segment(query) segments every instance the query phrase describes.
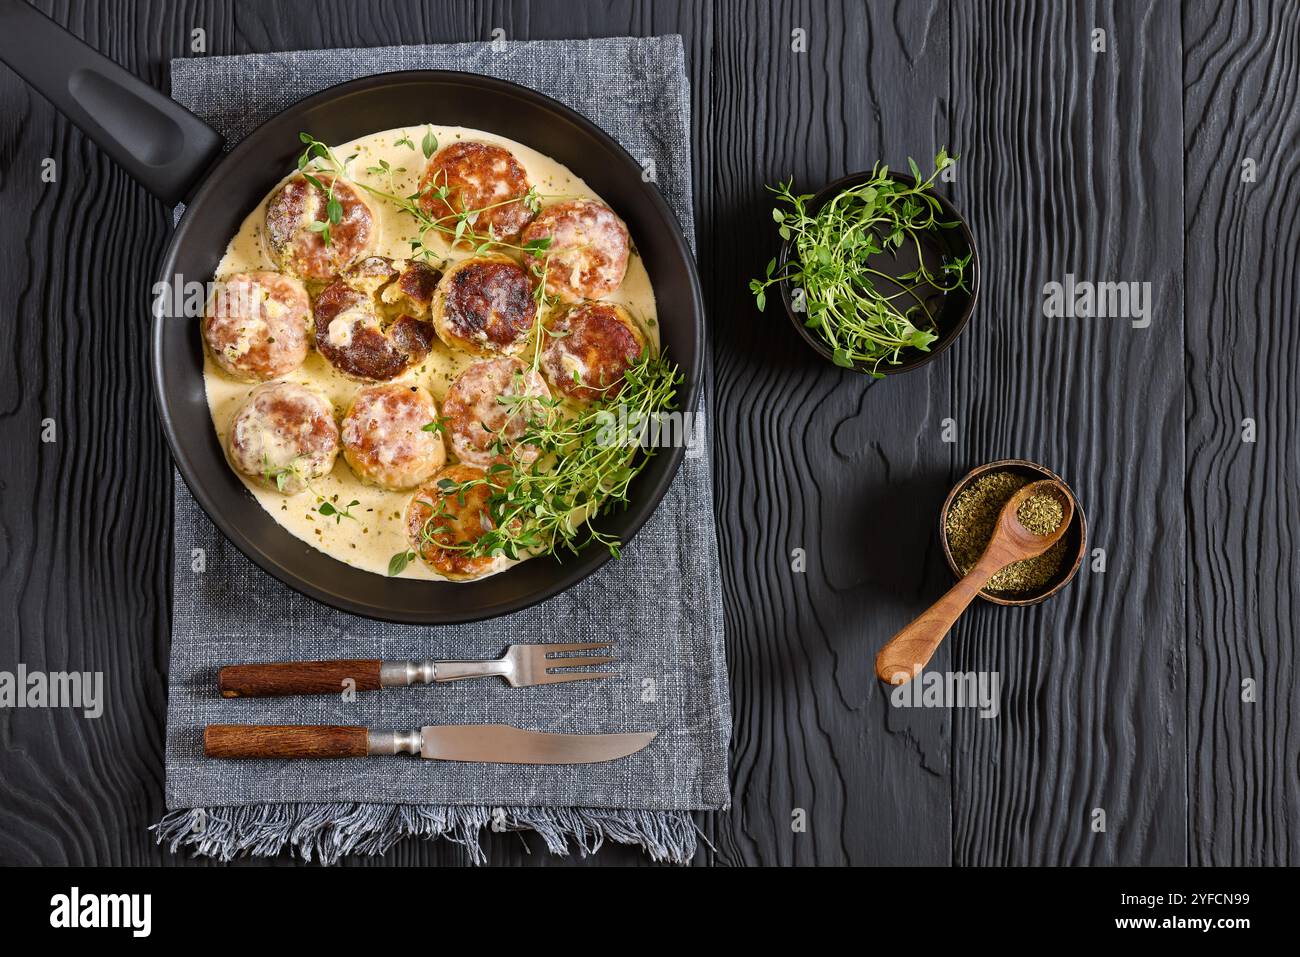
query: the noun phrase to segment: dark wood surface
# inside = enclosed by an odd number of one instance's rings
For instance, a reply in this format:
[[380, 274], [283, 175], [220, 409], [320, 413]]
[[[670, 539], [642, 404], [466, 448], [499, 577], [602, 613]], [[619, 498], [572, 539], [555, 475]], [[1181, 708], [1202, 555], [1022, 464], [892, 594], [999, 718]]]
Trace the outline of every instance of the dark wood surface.
[[[1294, 214], [1300, 203], [1300, 5], [1255, 3], [1223, 11], [1213, 2], [1197, 2], [1183, 17], [1186, 265], [1186, 484], [1189, 601], [1187, 629], [1188, 857], [1195, 864], [1243, 860], [1266, 865], [1295, 865], [1300, 859], [1300, 725], [1300, 669], [1295, 642], [1300, 611], [1300, 451], [1300, 386], [1296, 375], [1300, 357], [1300, 227]], [[1248, 418], [1258, 427], [1254, 443], [1242, 441]], [[1256, 702], [1243, 701], [1244, 681], [1254, 681]], [[1242, 182], [1247, 159], [1256, 164], [1254, 182]]]
[[[40, 9], [162, 89], [169, 64], [203, 27], [209, 54], [484, 39], [498, 26], [512, 39], [682, 33], [691, 70], [697, 227], [716, 371], [715, 485], [735, 729], [732, 811], [701, 816], [700, 864], [1296, 864], [1300, 853], [1300, 697], [1295, 653], [1299, 258], [1300, 11], [1294, 3], [964, 3], [951, 0], [884, 2], [292, 2], [40, 0]], [[153, 414], [146, 355], [148, 287], [171, 217], [6, 69], [0, 72], [0, 565], [0, 668], [105, 671], [107, 708], [96, 721], [69, 710], [0, 710], [0, 863], [192, 863], [156, 849], [145, 828], [161, 815], [169, 626], [170, 462]], [[761, 185], [791, 175], [808, 190], [847, 171], [929, 157], [942, 145], [962, 156], [948, 191], [978, 235], [984, 287], [972, 326], [944, 358], [880, 384], [819, 365], [777, 313], [757, 314], [745, 289], [777, 245]], [[877, 648], [952, 582], [937, 541], [936, 514], [950, 485], [975, 464], [1014, 455], [1059, 471], [1075, 489], [1106, 562], [1041, 607], [974, 607], [936, 657], [933, 668], [999, 672], [1002, 714], [988, 721], [964, 710], [894, 708], [871, 670]], [[1149, 329], [1118, 320], [1043, 318], [1043, 283], [1079, 279], [1150, 281], [1156, 298]], [[490, 834], [491, 863], [561, 865], [533, 839]], [[380, 859], [350, 863], [464, 864], [454, 845], [407, 842]], [[584, 863], [641, 863], [636, 852], [609, 846]], [[43, 159], [56, 160], [57, 184], [41, 182]], [[806, 30], [807, 52], [792, 51], [792, 30]], [[1093, 30], [1105, 30], [1106, 53], [1092, 52]], [[1245, 158], [1256, 163], [1255, 182], [1241, 182]], [[40, 441], [48, 417], [58, 440]]]

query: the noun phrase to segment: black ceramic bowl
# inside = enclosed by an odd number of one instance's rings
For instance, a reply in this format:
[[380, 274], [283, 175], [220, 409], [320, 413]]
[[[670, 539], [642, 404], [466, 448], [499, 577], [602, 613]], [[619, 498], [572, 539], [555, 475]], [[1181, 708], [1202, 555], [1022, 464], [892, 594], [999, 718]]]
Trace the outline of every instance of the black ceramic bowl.
[[[978, 296], [980, 281], [980, 264], [972, 233], [958, 210], [944, 197], [935, 193], [941, 208], [944, 221], [958, 221], [958, 227], [931, 231], [922, 244], [922, 252], [933, 273], [944, 256], [959, 257], [970, 254], [969, 291], [943, 295], [936, 293], [929, 301], [936, 312], [937, 338], [927, 351], [912, 349], [904, 350], [897, 364], [880, 363], [877, 370], [884, 375], [892, 375], [916, 369], [931, 361], [948, 348], [969, 322]], [[805, 325], [806, 313], [794, 309], [791, 297], [791, 282], [780, 284], [782, 302], [787, 316], [806, 344], [828, 362], [833, 362], [833, 351], [817, 332]], [[881, 253], [872, 258], [873, 267], [892, 275], [900, 275], [913, 271], [917, 265], [917, 252], [906, 244], [898, 253]], [[874, 177], [870, 170], [850, 174], [823, 187], [808, 204], [808, 212], [814, 213], [839, 192], [858, 186]], [[777, 265], [787, 263], [794, 254], [792, 242], [787, 240], [781, 246]], [[890, 171], [889, 178], [911, 186], [916, 181], [908, 174]], [[855, 372], [871, 373], [874, 364], [860, 362], [854, 365]], [[890, 288], [877, 279], [877, 286], [887, 293], [897, 291], [901, 286]]]
[[1074, 578], [1081, 565], [1086, 548], [1087, 532], [1086, 519], [1083, 507], [1073, 489], [1056, 473], [1044, 466], [1024, 459], [1005, 459], [988, 463], [971, 470], [953, 487], [942, 506], [939, 517], [939, 531], [944, 555], [954, 575], [960, 579], [962, 573], [955, 560], [949, 545], [946, 529], [948, 513], [957, 496], [973, 482], [983, 476], [993, 472], [1008, 472], [1021, 476], [1030, 481], [1053, 479], [1065, 486], [1074, 501], [1074, 513], [1063, 539], [1065, 543], [1065, 553], [1060, 567], [1046, 587], [1031, 594], [1008, 594], [981, 590], [979, 596], [992, 603], [1011, 606], [1022, 606], [1036, 604], [1056, 594]]

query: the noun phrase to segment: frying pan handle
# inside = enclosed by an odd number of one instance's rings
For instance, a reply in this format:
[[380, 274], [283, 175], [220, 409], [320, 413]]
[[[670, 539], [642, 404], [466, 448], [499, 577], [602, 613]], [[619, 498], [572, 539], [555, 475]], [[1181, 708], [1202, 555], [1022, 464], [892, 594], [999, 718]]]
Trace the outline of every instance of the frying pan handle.
[[193, 114], [96, 51], [22, 0], [0, 0], [0, 57], [141, 184], [170, 205], [183, 200], [221, 151], [222, 138]]

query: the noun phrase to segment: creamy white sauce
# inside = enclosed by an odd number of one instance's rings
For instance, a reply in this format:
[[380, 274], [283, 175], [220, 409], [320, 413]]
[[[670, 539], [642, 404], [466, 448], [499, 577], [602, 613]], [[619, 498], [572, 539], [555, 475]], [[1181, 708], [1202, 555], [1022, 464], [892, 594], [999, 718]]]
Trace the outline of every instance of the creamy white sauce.
[[[407, 550], [404, 515], [412, 493], [388, 491], [362, 483], [340, 455], [331, 474], [312, 482], [313, 490], [287, 496], [261, 486], [241, 474], [241, 480], [270, 516], [289, 533], [337, 560], [375, 574], [386, 575], [392, 555]], [[415, 194], [426, 162], [419, 145], [429, 127], [382, 131], [333, 148], [340, 161], [356, 154], [347, 164], [348, 179], [399, 196]], [[541, 193], [543, 207], [568, 198], [601, 198], [567, 167], [519, 143], [485, 132], [459, 127], [432, 127], [441, 148], [461, 139], [492, 143], [510, 150], [525, 169], [529, 182]], [[267, 196], [245, 219], [219, 264], [215, 279], [222, 282], [234, 273], [278, 269], [263, 240]], [[373, 254], [398, 259], [408, 258], [416, 231], [414, 218], [387, 202], [359, 189], [375, 217]], [[223, 447], [227, 447], [230, 422], [255, 386], [230, 378], [205, 351], [204, 384], [213, 422]], [[622, 286], [604, 300], [626, 306], [657, 351], [659, 339], [654, 295], [646, 270], [634, 247]], [[303, 365], [280, 379], [314, 387], [330, 398], [338, 421], [363, 385], [337, 372], [313, 347]], [[452, 380], [476, 358], [437, 341], [427, 359], [399, 380], [419, 383], [432, 392], [440, 409]], [[418, 559], [409, 563], [402, 577], [442, 580]], [[351, 502], [350, 519], [319, 514], [319, 495], [342, 510]], [[472, 253], [440, 244], [436, 247], [449, 263]], [[394, 174], [368, 173], [385, 160]], [[337, 331], [341, 339], [351, 335], [351, 321]], [[341, 317], [327, 330], [332, 338]], [[397, 145], [404, 138], [417, 146]], [[448, 443], [448, 462], [455, 462]]]

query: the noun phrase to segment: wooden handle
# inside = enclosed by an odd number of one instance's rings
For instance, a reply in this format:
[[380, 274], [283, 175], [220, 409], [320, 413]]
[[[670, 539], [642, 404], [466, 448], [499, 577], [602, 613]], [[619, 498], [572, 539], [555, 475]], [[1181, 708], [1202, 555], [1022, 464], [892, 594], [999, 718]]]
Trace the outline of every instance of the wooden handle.
[[924, 668], [956, 621], [994, 574], [1009, 561], [1003, 549], [990, 547], [972, 569], [924, 613], [897, 633], [879, 652], [876, 659], [876, 672], [879, 679], [894, 685], [906, 683]]
[[207, 757], [240, 759], [257, 758], [333, 758], [365, 756], [368, 752], [368, 730], [359, 726], [304, 726], [208, 725], [204, 733], [204, 750]]
[[[362, 660], [337, 660], [239, 665], [223, 667], [219, 672], [218, 685], [221, 695], [226, 698], [315, 694], [337, 694], [349, 689], [360, 690], [375, 690], [380, 688], [380, 659]], [[355, 682], [351, 686], [344, 682]]]

